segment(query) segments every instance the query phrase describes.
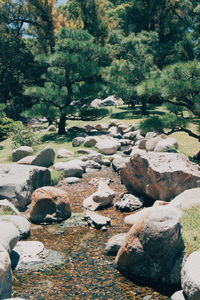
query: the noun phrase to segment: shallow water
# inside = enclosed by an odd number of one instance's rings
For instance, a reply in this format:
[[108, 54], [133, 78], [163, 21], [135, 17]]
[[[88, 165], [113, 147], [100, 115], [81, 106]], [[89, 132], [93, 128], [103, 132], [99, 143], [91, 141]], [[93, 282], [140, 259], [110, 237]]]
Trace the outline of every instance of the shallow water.
[[[62, 252], [66, 256], [66, 261], [64, 265], [50, 268], [43, 270], [28, 272], [18, 272], [14, 271], [14, 283], [13, 281], [14, 297], [19, 296], [28, 299], [36, 299], [40, 300], [45, 299], [100, 299], [104, 300], [141, 299], [149, 300], [152, 299], [170, 299], [158, 293], [149, 288], [137, 286], [127, 279], [116, 270], [114, 264], [114, 258], [103, 255], [106, 241], [115, 234], [128, 231], [129, 227], [123, 224], [123, 220], [125, 215], [117, 211], [112, 207], [100, 212], [100, 214], [111, 217], [111, 228], [106, 232], [88, 228], [87, 226], [63, 227], [63, 224], [57, 225], [33, 226], [31, 233], [31, 240], [38, 240], [43, 242], [46, 247]], [[89, 180], [94, 177], [94, 173], [84, 178], [83, 183], [71, 186], [67, 185], [62, 187], [69, 191], [71, 202], [73, 212], [82, 212], [81, 204], [84, 197], [90, 194], [97, 188], [88, 184]], [[102, 171], [98, 173], [98, 177], [112, 177], [113, 182], [111, 186], [117, 193], [116, 200], [124, 192], [124, 188], [120, 183], [119, 179], [114, 172]]]

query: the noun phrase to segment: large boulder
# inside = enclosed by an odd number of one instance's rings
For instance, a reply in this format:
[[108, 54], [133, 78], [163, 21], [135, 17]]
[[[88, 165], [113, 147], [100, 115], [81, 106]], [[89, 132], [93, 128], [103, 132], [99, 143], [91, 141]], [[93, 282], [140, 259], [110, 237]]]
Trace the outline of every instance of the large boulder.
[[19, 240], [20, 236], [19, 230], [17, 228], [13, 223], [6, 221], [0, 221], [0, 245], [2, 246], [10, 253], [15, 246]]
[[33, 153], [33, 149], [31, 147], [27, 146], [22, 146], [18, 148], [14, 150], [13, 149], [12, 156], [12, 161], [16, 162], [17, 161], [18, 161], [23, 158], [32, 154]]
[[52, 147], [47, 147], [45, 148], [39, 152], [33, 160], [31, 164], [33, 165], [45, 167], [49, 167], [49, 166], [53, 165], [55, 158], [55, 152]]
[[22, 216], [10, 215], [3, 215], [1, 216], [0, 217], [0, 222], [3, 221], [10, 222], [15, 225], [15, 226], [19, 231], [20, 235], [20, 239], [23, 239], [29, 236], [30, 234], [30, 223], [26, 218]]
[[45, 186], [47, 187], [40, 188], [35, 191], [32, 196], [32, 200], [30, 208], [30, 218], [31, 222], [38, 224], [41, 223], [45, 223], [60, 222], [64, 220], [65, 220], [71, 216], [71, 210], [68, 197], [68, 194], [62, 190], [51, 186]]
[[50, 171], [46, 168], [39, 167], [35, 166], [22, 165], [14, 164], [0, 164], [0, 199], [7, 199], [11, 201], [16, 207], [20, 209], [24, 209], [31, 201], [31, 195], [33, 191], [39, 187], [50, 184], [51, 180], [51, 175]]
[[99, 183], [97, 191], [84, 200], [83, 203], [84, 208], [89, 209], [87, 210], [95, 211], [99, 209], [104, 208], [108, 206], [112, 205], [113, 200], [115, 196], [115, 192], [109, 187], [107, 181], [103, 180], [99, 182]]
[[200, 188], [192, 188], [194, 189], [190, 189], [186, 190], [174, 198], [169, 204], [170, 205], [174, 206], [181, 209], [189, 209], [193, 207], [197, 207], [200, 206]]
[[118, 268], [121, 272], [135, 280], [142, 282], [144, 284], [156, 285], [162, 288], [168, 289], [169, 288], [174, 288], [180, 285], [180, 279], [181, 265], [183, 257], [183, 252], [184, 246], [181, 234], [181, 223], [180, 225], [181, 214], [180, 210], [170, 207], [162, 207], [154, 207], [147, 211], [130, 230], [124, 243], [119, 250], [116, 259], [116, 263]]
[[55, 170], [62, 171], [63, 169], [65, 177], [82, 177], [82, 175], [84, 171], [85, 165], [85, 163], [78, 159], [75, 159], [68, 162], [60, 162], [55, 164], [54, 167]]
[[154, 200], [165, 200], [167, 201], [173, 198], [187, 189], [200, 187], [200, 171], [199, 166], [189, 161], [189, 160], [184, 154], [170, 153], [150, 152], [146, 152], [143, 150], [133, 150], [130, 159], [121, 168], [120, 173], [122, 181], [130, 191], [146, 196]]
[[99, 152], [103, 154], [110, 155], [115, 154], [120, 147], [121, 145], [119, 141], [113, 138], [114, 139], [109, 138], [111, 139], [105, 139], [99, 140], [97, 144], [95, 146], [99, 151]]
[[200, 298], [200, 251], [196, 251], [191, 254], [190, 254], [185, 263], [182, 269], [181, 276], [181, 282], [182, 288], [186, 296], [186, 299], [191, 300], [199, 300]]
[[4, 299], [8, 297], [11, 297], [12, 289], [12, 274], [10, 258], [8, 253], [4, 248], [4, 247], [0, 245], [0, 299]]

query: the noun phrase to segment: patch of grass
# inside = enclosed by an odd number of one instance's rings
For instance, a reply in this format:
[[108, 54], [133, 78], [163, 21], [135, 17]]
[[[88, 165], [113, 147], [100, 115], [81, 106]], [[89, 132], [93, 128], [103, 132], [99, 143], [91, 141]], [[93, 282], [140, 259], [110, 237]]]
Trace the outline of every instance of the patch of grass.
[[52, 170], [51, 171], [51, 185], [54, 186], [58, 184], [60, 180], [62, 180], [64, 177], [64, 171]]
[[182, 219], [183, 233], [183, 237], [186, 249], [186, 252], [189, 254], [195, 251], [200, 249], [200, 207], [194, 207], [194, 208], [187, 210], [185, 210]]

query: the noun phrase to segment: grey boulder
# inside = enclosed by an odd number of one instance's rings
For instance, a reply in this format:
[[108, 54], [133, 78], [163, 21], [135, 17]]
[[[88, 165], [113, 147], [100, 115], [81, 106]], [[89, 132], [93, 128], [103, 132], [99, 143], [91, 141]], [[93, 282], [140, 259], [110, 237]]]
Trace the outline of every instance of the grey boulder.
[[0, 185], [0, 199], [7, 199], [11, 201], [16, 207], [20, 209], [24, 209], [31, 201], [31, 195], [34, 190], [42, 186], [49, 185], [51, 181], [51, 175], [50, 171], [46, 168], [39, 167], [35, 166], [22, 165], [14, 164], [0, 164], [0, 178], [1, 176]]
[[10, 215], [3, 215], [1, 216], [0, 217], [0, 224], [2, 220], [3, 221], [10, 222], [15, 225], [15, 226], [19, 231], [20, 235], [20, 239], [23, 239], [29, 236], [30, 234], [30, 223], [26, 218], [22, 216]]
[[0, 245], [2, 246], [10, 253], [12, 250], [16, 245], [19, 240], [20, 236], [19, 230], [17, 228], [13, 223], [6, 221], [0, 221]]
[[33, 153], [33, 149], [31, 147], [27, 146], [22, 146], [18, 148], [14, 150], [13, 149], [12, 156], [12, 161], [16, 162], [23, 158], [32, 154]]
[[48, 167], [54, 164], [55, 156], [55, 151], [50, 147], [46, 147], [37, 154], [33, 160], [31, 164], [33, 165], [45, 167]]

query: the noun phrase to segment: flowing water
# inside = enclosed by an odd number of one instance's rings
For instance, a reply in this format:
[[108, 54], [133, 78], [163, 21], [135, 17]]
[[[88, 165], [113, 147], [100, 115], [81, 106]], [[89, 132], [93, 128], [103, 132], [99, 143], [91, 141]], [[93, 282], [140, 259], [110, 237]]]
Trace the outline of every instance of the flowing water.
[[[14, 276], [13, 288], [15, 297], [19, 296], [28, 299], [38, 300], [49, 299], [55, 300], [60, 299], [95, 299], [110, 300], [143, 299], [147, 300], [154, 299], [169, 299], [169, 298], [156, 292], [150, 288], [138, 286], [127, 279], [117, 271], [114, 265], [114, 258], [104, 255], [105, 244], [109, 238], [118, 233], [127, 232], [129, 227], [123, 223], [123, 219], [127, 214], [118, 212], [112, 207], [101, 211], [100, 214], [110, 217], [112, 226], [105, 232], [99, 230], [91, 229], [80, 222], [73, 224], [69, 227], [64, 224], [37, 226], [33, 226], [31, 232], [31, 240], [37, 240], [42, 241], [47, 248], [56, 250], [64, 254], [66, 260], [63, 265], [50, 267], [44, 270], [30, 271], [22, 272], [14, 271]], [[96, 190], [96, 186], [88, 183], [92, 178], [97, 177], [97, 183], [100, 177], [108, 177], [112, 179], [111, 187], [116, 191], [116, 200], [118, 200], [121, 194], [125, 191], [119, 180], [118, 176], [109, 169], [93, 174], [87, 175], [80, 184], [68, 185], [63, 185], [62, 188], [68, 191], [73, 212], [78, 213], [82, 212], [81, 204], [84, 198]]]

